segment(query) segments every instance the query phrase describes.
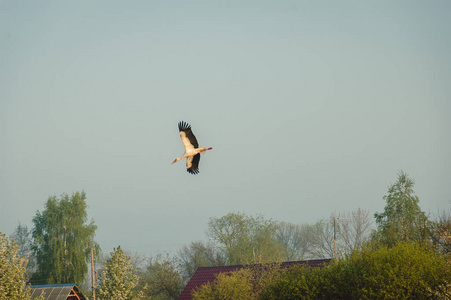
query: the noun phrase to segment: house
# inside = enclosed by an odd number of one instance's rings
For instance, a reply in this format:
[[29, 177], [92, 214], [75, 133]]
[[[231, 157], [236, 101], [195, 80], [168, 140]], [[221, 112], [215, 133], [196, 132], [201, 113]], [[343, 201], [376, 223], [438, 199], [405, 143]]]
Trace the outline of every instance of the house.
[[[244, 267], [252, 267], [252, 265], [248, 266], [240, 265], [235, 265], [231, 266], [223, 266], [205, 267], [201, 267], [197, 268], [191, 279], [188, 282], [177, 300], [190, 300], [192, 299], [191, 295], [193, 291], [200, 287], [200, 286], [209, 282], [213, 282], [219, 273], [228, 273], [239, 270]], [[320, 260], [296, 261], [285, 262], [281, 263], [280, 267], [285, 269], [290, 268], [296, 266], [306, 265], [313, 268], [316, 267], [320, 267], [325, 264], [328, 264], [332, 259], [322, 259]]]
[[75, 284], [71, 283], [72, 284], [60, 284], [40, 285], [36, 285], [31, 287], [31, 299], [38, 298], [44, 292], [44, 299], [47, 300], [86, 300], [86, 297], [83, 295]]

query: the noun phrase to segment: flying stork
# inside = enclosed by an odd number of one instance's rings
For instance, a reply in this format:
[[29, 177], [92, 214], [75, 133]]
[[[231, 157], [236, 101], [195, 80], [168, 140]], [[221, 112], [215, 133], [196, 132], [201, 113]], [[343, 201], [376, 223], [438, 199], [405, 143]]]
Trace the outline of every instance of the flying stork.
[[178, 125], [180, 136], [185, 148], [185, 152], [183, 156], [174, 160], [171, 165], [178, 161], [182, 160], [182, 159], [186, 158], [186, 162], [187, 172], [198, 175], [199, 171], [198, 167], [200, 159], [200, 154], [212, 149], [212, 147], [206, 148], [202, 146], [199, 148], [197, 140], [193, 133], [189, 124], [181, 120]]

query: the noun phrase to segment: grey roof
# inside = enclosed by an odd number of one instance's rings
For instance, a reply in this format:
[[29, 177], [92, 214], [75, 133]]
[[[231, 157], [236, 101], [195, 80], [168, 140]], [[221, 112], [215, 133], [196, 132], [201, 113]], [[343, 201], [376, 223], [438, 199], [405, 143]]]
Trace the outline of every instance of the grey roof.
[[44, 296], [46, 300], [70, 300], [74, 299], [87, 300], [81, 293], [75, 284], [51, 284], [49, 285], [36, 285], [31, 287], [31, 299], [34, 299], [40, 296], [44, 291]]

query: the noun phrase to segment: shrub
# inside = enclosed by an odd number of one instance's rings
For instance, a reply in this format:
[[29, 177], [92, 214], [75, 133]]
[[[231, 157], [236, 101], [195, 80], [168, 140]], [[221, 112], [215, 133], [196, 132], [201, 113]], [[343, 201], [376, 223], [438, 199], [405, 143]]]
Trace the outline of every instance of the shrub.
[[243, 300], [258, 299], [261, 292], [266, 289], [268, 285], [279, 277], [281, 272], [280, 268], [280, 264], [273, 264], [255, 265], [243, 268], [233, 272], [227, 273], [219, 273], [213, 283], [208, 283], [200, 287], [198, 290], [193, 293], [193, 299], [199, 300], [216, 299], [238, 299]]
[[441, 299], [449, 296], [449, 285], [451, 281], [451, 269], [445, 259], [432, 250], [410, 243], [400, 243], [392, 248], [382, 247], [375, 249], [371, 247], [367, 247], [360, 251], [355, 251], [350, 255], [326, 267], [308, 270], [303, 268], [292, 269], [284, 273], [267, 288], [262, 294], [262, 299]]

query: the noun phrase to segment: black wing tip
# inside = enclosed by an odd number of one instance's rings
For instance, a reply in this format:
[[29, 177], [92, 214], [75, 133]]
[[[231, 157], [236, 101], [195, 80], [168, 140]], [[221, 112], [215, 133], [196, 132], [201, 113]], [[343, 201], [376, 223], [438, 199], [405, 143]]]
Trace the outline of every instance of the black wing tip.
[[188, 171], [187, 172], [191, 174], [195, 175], [199, 173], [199, 170], [198, 169], [190, 168], [186, 170]]
[[182, 121], [178, 123], [178, 124], [179, 131], [182, 131], [187, 130], [191, 128], [191, 124], [190, 126], [187, 122]]

